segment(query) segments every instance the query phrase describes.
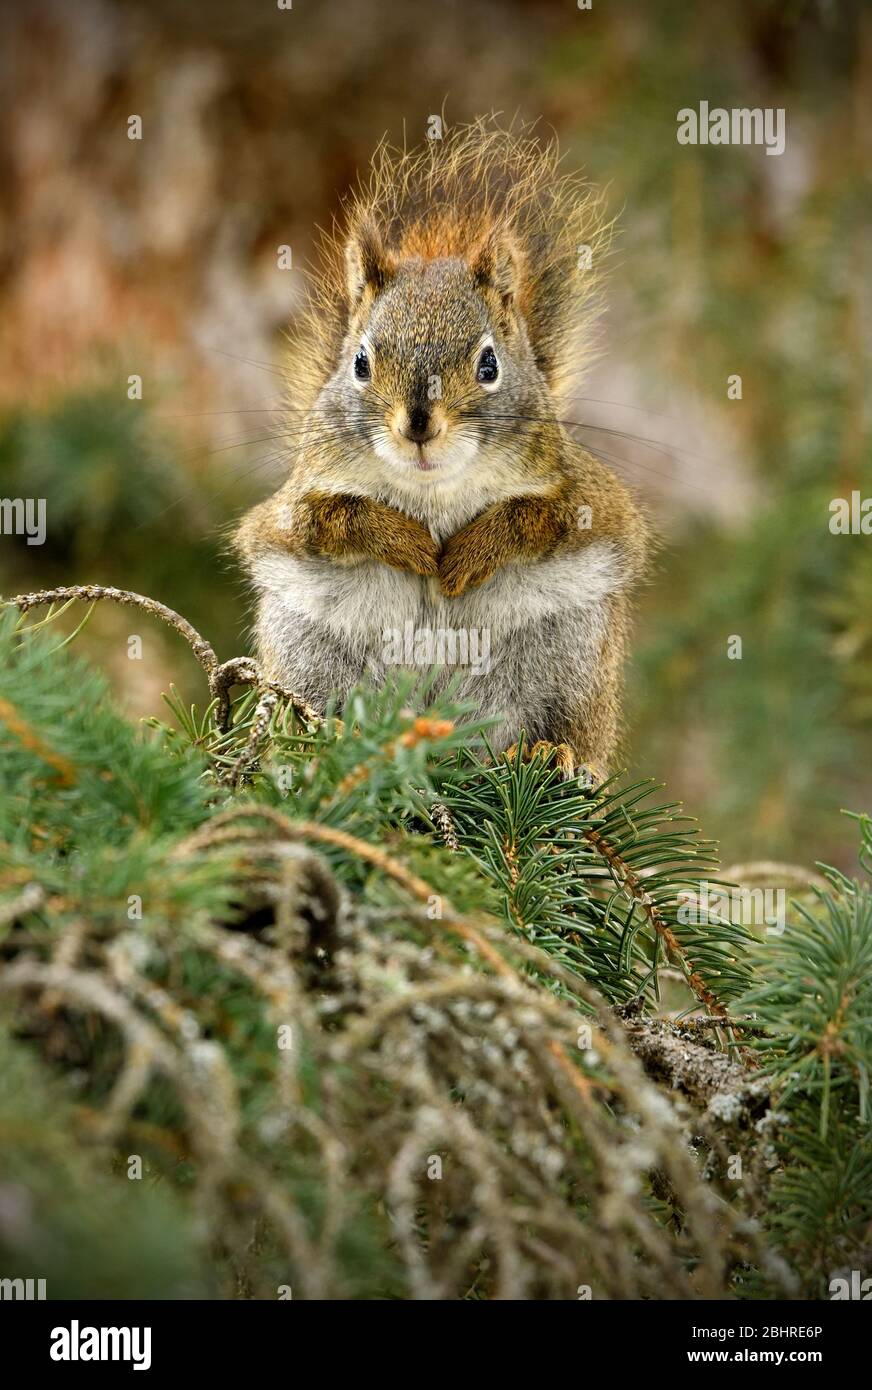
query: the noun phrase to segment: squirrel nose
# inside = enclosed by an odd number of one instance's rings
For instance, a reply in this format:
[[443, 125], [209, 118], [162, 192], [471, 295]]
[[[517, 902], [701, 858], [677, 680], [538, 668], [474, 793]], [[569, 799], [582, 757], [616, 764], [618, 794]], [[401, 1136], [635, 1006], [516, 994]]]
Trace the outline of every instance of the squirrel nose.
[[430, 416], [426, 410], [420, 407], [416, 407], [408, 413], [406, 427], [402, 432], [406, 438], [415, 443], [422, 443], [433, 437], [429, 432]]

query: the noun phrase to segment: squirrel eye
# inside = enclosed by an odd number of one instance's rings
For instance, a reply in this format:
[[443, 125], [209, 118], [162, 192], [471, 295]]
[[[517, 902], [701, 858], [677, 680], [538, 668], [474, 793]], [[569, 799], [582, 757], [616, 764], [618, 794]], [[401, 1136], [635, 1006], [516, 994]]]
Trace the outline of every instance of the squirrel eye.
[[355, 355], [353, 363], [354, 376], [357, 380], [366, 381], [370, 379], [371, 375], [369, 359], [365, 349], [361, 346]]
[[499, 375], [499, 364], [493, 346], [486, 346], [481, 353], [479, 358], [476, 375], [477, 382], [486, 385], [495, 383]]

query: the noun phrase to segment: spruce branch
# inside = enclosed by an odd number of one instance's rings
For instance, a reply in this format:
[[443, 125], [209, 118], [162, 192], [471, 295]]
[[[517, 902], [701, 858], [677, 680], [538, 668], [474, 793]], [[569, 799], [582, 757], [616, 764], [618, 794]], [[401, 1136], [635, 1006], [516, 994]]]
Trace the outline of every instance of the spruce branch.
[[36, 754], [41, 761], [48, 764], [55, 772], [57, 781], [62, 786], [70, 786], [75, 780], [75, 769], [70, 762], [48, 746], [45, 741], [31, 726], [10, 701], [0, 698], [0, 719], [26, 749]]
[[699, 972], [695, 969], [655, 901], [645, 887], [644, 883], [599, 830], [588, 829], [584, 832], [586, 837], [606, 859], [617, 884], [637, 903], [665, 946], [668, 957], [678, 964], [685, 980], [698, 1000], [708, 1008], [714, 1016], [725, 1018], [727, 1008], [708, 987]]

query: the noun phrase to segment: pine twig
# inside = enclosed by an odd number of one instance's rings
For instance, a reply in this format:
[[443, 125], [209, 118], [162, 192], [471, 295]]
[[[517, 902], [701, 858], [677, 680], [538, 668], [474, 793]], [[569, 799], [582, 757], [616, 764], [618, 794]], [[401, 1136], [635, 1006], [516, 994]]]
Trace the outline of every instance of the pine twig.
[[605, 858], [616, 881], [640, 906], [656, 932], [663, 941], [669, 955], [679, 963], [686, 982], [700, 1002], [708, 1008], [713, 1015], [726, 1019], [727, 1011], [725, 1006], [708, 987], [698, 971], [693, 966], [670, 926], [664, 919], [657, 905], [644, 888], [643, 881], [598, 830], [586, 829], [583, 834]]
[[305, 723], [318, 727], [324, 718], [306, 701], [278, 683], [266, 679], [258, 663], [250, 657], [237, 657], [220, 664], [213, 647], [193, 626], [190, 622], [165, 604], [144, 595], [110, 586], [88, 585], [73, 585], [27, 593], [2, 601], [2, 606], [18, 607], [22, 614], [37, 606], [77, 600], [90, 603], [105, 600], [136, 607], [165, 622], [181, 635], [188, 644], [207, 676], [211, 697], [218, 700], [216, 718], [220, 731], [226, 731], [230, 711], [229, 690], [234, 685], [241, 684], [253, 686], [285, 700]]

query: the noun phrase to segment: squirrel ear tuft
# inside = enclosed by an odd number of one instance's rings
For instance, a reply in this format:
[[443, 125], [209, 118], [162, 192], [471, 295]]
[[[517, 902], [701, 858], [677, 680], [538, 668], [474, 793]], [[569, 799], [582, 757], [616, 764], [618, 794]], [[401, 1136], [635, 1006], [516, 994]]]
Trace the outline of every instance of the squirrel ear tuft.
[[519, 254], [513, 237], [507, 229], [498, 228], [488, 234], [470, 256], [469, 262], [476, 287], [494, 289], [501, 297], [504, 307], [508, 308], [518, 292], [520, 275]]
[[345, 247], [345, 256], [347, 287], [350, 306], [353, 311], [360, 302], [366, 290], [371, 289], [375, 295], [384, 288], [392, 273], [393, 268], [390, 255], [386, 250], [379, 232], [373, 223], [367, 222], [360, 225], [349, 238]]

